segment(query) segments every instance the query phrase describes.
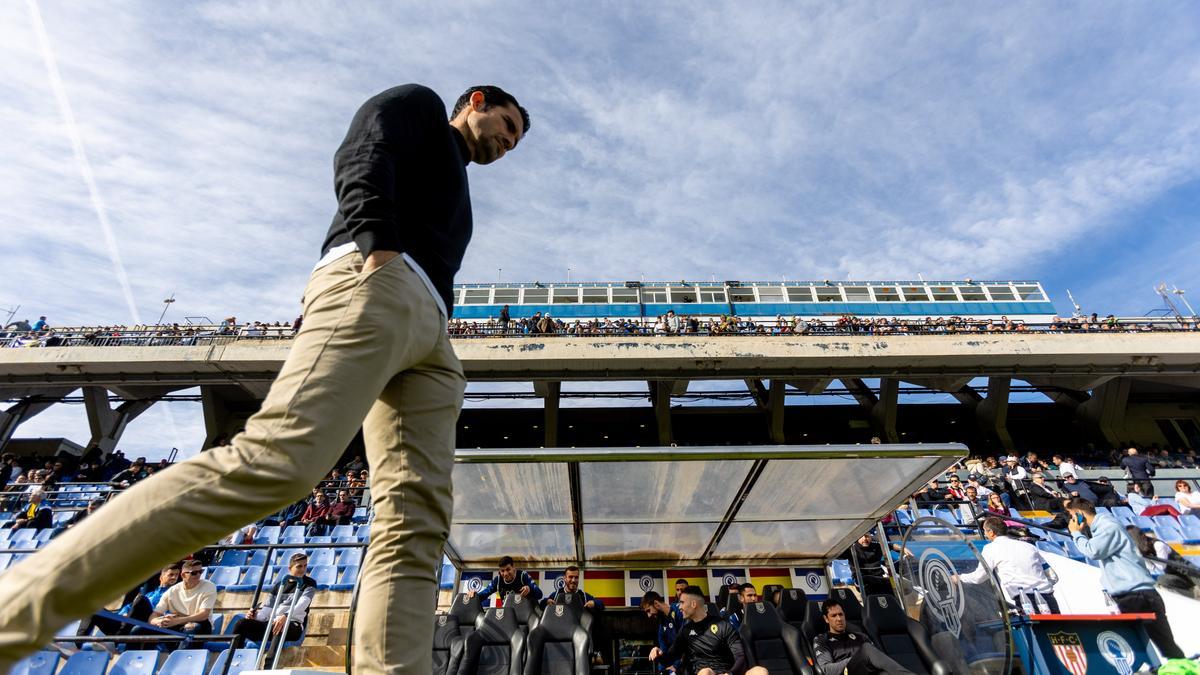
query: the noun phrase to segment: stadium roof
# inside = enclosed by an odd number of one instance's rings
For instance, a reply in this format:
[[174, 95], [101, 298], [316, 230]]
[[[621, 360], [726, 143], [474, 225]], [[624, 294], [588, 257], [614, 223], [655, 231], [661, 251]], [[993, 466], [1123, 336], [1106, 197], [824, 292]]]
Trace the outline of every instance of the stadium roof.
[[966, 455], [966, 447], [958, 444], [635, 448], [457, 450], [454, 476], [456, 509], [446, 554], [458, 567], [491, 564], [506, 554], [537, 565], [578, 562], [593, 567], [641, 565], [786, 564], [822, 563], [839, 555], [852, 541], [923, 484]]

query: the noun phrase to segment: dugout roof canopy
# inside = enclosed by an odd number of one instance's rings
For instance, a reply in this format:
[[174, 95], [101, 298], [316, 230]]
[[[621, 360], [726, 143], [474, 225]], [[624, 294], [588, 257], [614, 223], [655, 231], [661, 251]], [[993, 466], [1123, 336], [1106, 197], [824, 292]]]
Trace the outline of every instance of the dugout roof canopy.
[[460, 449], [456, 452], [454, 517], [446, 554], [458, 568], [490, 566], [505, 554], [534, 565], [585, 563], [588, 567], [699, 566], [722, 564], [786, 564], [823, 563], [838, 556], [850, 543], [922, 485], [968, 454], [962, 444], [859, 445], [544, 449]]

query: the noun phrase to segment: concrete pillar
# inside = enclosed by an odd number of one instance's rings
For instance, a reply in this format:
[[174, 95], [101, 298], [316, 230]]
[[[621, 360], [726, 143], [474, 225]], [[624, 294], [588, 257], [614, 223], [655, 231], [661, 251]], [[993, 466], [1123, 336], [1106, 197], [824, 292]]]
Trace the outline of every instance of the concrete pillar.
[[785, 442], [784, 424], [785, 414], [786, 383], [782, 380], [772, 379], [770, 383], [768, 397], [769, 435], [772, 443], [783, 445]]
[[535, 392], [544, 399], [544, 420], [543, 424], [544, 434], [544, 448], [558, 447], [559, 416], [561, 393], [561, 382], [557, 381], [534, 382]]
[[1011, 379], [1007, 377], [990, 377], [988, 381], [987, 397], [978, 403], [975, 408], [976, 418], [979, 428], [986, 436], [998, 443], [1001, 448], [1010, 453], [1014, 451], [1014, 446], [1010, 435], [1007, 429], [1007, 415], [1011, 383]]
[[35, 416], [61, 400], [61, 395], [51, 398], [47, 398], [36, 396], [27, 396], [0, 413], [0, 452], [4, 449], [20, 424]]
[[1076, 419], [1095, 439], [1111, 448], [1116, 448], [1122, 446], [1125, 436], [1125, 420], [1132, 380], [1124, 377], [1111, 380], [1095, 388], [1090, 399], [1080, 404], [1076, 410]]
[[125, 401], [116, 408], [112, 408], [108, 399], [108, 390], [102, 387], [89, 386], [82, 388], [87, 416], [91, 433], [89, 448], [99, 448], [104, 456], [115, 449], [128, 424], [156, 403], [155, 399], [145, 399]]
[[873, 431], [885, 443], [898, 443], [900, 439], [896, 427], [896, 422], [898, 410], [898, 403], [899, 379], [887, 377], [880, 379], [880, 389], [877, 401], [870, 408], [870, 419]]
[[669, 446], [673, 441], [673, 436], [670, 409], [671, 393], [674, 385], [673, 381], [667, 380], [648, 381], [651, 401], [654, 409], [659, 446]]

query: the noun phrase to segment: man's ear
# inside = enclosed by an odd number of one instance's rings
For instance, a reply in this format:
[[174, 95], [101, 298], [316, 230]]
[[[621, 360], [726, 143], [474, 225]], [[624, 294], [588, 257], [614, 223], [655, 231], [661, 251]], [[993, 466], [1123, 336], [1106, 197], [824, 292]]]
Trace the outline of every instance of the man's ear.
[[471, 109], [476, 112], [482, 112], [486, 106], [483, 92], [476, 90], [470, 96], [469, 100]]

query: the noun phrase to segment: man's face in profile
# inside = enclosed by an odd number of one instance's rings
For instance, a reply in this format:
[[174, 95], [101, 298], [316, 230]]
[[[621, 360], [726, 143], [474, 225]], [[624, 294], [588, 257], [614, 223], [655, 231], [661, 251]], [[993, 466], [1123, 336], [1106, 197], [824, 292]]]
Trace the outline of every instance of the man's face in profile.
[[[482, 102], [482, 93], [476, 92], [472, 97], [467, 115], [467, 126], [474, 139], [474, 155], [471, 160], [480, 165], [489, 164], [499, 159], [516, 146], [521, 139], [523, 132], [523, 119], [517, 107], [511, 104], [488, 106]], [[477, 94], [479, 103], [475, 103]]]

